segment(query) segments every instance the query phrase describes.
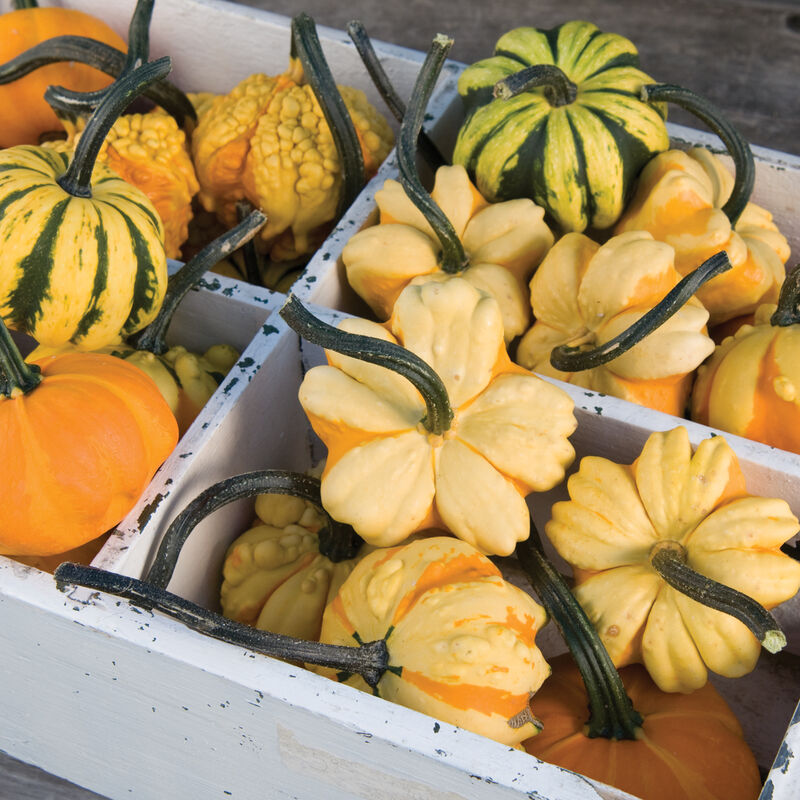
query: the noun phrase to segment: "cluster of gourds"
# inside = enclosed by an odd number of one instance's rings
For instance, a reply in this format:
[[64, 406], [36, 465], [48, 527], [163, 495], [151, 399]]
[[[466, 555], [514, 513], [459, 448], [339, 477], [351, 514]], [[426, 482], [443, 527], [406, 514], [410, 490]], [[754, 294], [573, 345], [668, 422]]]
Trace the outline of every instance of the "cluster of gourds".
[[[749, 201], [755, 168], [748, 144], [714, 107], [685, 88], [656, 83], [640, 70], [634, 44], [589, 23], [572, 21], [550, 31], [519, 27], [500, 37], [494, 55], [465, 68], [458, 82], [466, 116], [457, 136], [452, 166], [439, 166], [430, 196], [420, 184], [415, 170], [416, 138], [401, 135], [398, 145], [399, 181], [389, 180], [376, 194], [378, 223], [352, 237], [341, 254], [349, 283], [380, 319], [387, 319], [401, 287], [424, 276], [461, 275], [501, 301], [510, 351], [516, 362], [532, 371], [785, 448], [797, 450], [792, 431], [800, 396], [789, 351], [790, 317], [766, 327], [785, 277], [790, 247], [766, 210]], [[719, 135], [734, 159], [735, 179], [708, 149], [671, 150], [664, 120], [668, 101], [692, 111]], [[770, 341], [781, 330], [782, 357], [776, 362]], [[660, 301], [674, 291], [680, 294], [667, 311]], [[736, 330], [737, 338], [718, 347], [715, 341]], [[783, 307], [788, 309], [797, 293], [788, 288]], [[694, 292], [675, 288], [685, 280], [693, 281]], [[708, 264], [724, 252], [726, 263]]]
[[[201, 122], [190, 98], [164, 80], [171, 68], [169, 57], [149, 63], [149, 27], [155, 0], [137, 1], [130, 23], [127, 46], [103, 23], [81, 12], [46, 8], [18, 0], [16, 10], [0, 16], [0, 87], [4, 113], [26, 121], [5, 126], [0, 154], [0, 324], [31, 337], [36, 343], [25, 366], [12, 338], [4, 336], [3, 397], [0, 401], [14, 431], [3, 438], [6, 463], [25, 462], [10, 485], [19, 498], [0, 519], [0, 553], [29, 557], [49, 556], [83, 546], [117, 524], [131, 508], [149, 480], [240, 356], [232, 346], [220, 343], [199, 354], [165, 341], [177, 305], [204, 273], [261, 234], [276, 248], [303, 255], [354, 196], [391, 147], [392, 131], [359, 91], [343, 88], [342, 100], [322, 54], [312, 19], [302, 14], [292, 26], [293, 53], [287, 74], [273, 80], [258, 75], [225, 98], [194, 97], [197, 106], [210, 112]], [[45, 400], [37, 370], [44, 369], [44, 386], [54, 383], [52, 365], [79, 351], [87, 368], [98, 354], [120, 358], [154, 380], [162, 399], [142, 398], [138, 436], [145, 438], [128, 459], [98, 398], [96, 414], [87, 391], [75, 397], [74, 412], [86, 421], [68, 450], [57, 436], [49, 445], [31, 441], [28, 456], [14, 452], [29, 437], [21, 406]], [[187, 237], [193, 197], [199, 191], [225, 200], [224, 228], [168, 280], [167, 259], [178, 256]], [[70, 481], [55, 464], [62, 460], [87, 467]], [[236, 221], [227, 216], [232, 200], [253, 200]], [[132, 102], [142, 96], [157, 106], [145, 113], [128, 113]], [[164, 403], [174, 416], [171, 437], [161, 434]], [[88, 503], [96, 475], [110, 475], [100, 484], [108, 487]], [[252, 86], [258, 86], [257, 114], [245, 122], [242, 114], [253, 106]], [[240, 172], [238, 184], [216, 185], [215, 176], [230, 178], [230, 169]], [[79, 446], [96, 435], [103, 437], [106, 447]], [[55, 525], [62, 512], [76, 524]], [[131, 424], [121, 413], [117, 424], [123, 428]], [[137, 452], [145, 450], [144, 466], [137, 464]], [[66, 131], [66, 140], [52, 133], [60, 128]], [[155, 419], [150, 436], [145, 421]]]
[[[790, 405], [796, 394], [790, 355], [799, 278], [784, 282], [785, 243], [765, 211], [749, 204], [748, 150], [724, 123], [714, 123], [738, 162], [734, 182], [709, 154], [669, 152], [663, 104], [674, 99], [712, 117], [706, 106], [675, 86], [654, 85], [639, 69], [632, 43], [577, 21], [551, 31], [519, 28], [500, 39], [497, 56], [466, 69], [460, 83], [467, 112], [451, 165], [439, 166], [430, 195], [420, 182], [415, 159], [426, 105], [451, 41], [436, 36], [400, 126], [399, 177], [377, 193], [379, 223], [353, 236], [342, 253], [349, 281], [382, 322], [353, 318], [330, 327], [290, 297], [280, 314], [300, 336], [325, 349], [328, 363], [305, 373], [298, 399], [328, 453], [320, 478], [267, 472], [235, 477], [207, 489], [170, 525], [145, 582], [62, 564], [55, 578], [116, 592], [202, 624], [204, 631], [312, 666], [324, 674], [650, 799], [702, 797], [753, 800], [759, 789], [758, 769], [731, 711], [708, 683], [708, 672], [736, 678], [753, 670], [762, 647], [777, 652], [786, 641], [769, 610], [800, 590], [800, 564], [780, 550], [800, 525], [784, 500], [749, 496], [734, 452], [720, 435], [692, 450], [684, 427], [650, 435], [633, 465], [587, 456], [566, 483], [570, 499], [553, 505], [546, 537], [574, 572], [572, 591], [541, 552], [525, 498], [562, 485], [576, 455], [569, 438], [578, 426], [569, 394], [531, 369], [680, 415], [690, 395], [693, 371], [708, 358], [692, 400], [698, 417], [715, 424], [719, 389], [740, 348], [770, 360], [767, 372], [751, 367], [755, 398], [736, 407], [750, 434], [781, 425], [759, 420], [769, 392]], [[355, 90], [335, 89], [306, 15], [295, 19], [290, 67], [281, 76], [252, 75], [225, 97], [197, 99], [189, 113], [163, 85], [154, 98], [173, 110], [117, 117], [135, 95], [164, 81], [169, 59], [146, 63], [151, 0], [139, 0], [123, 63], [106, 49], [98, 59], [122, 74], [112, 85], [74, 85], [49, 96], [62, 111], [95, 109], [86, 122], [72, 121], [66, 146], [10, 145], [0, 152], [1, 316], [45, 347], [108, 351], [38, 354], [26, 364], [0, 321], [0, 411], [11, 478], [3, 488], [0, 553], [57, 554], [95, 537], [124, 517], [212, 387], [206, 379], [233, 362], [209, 353], [195, 363], [196, 396], [163, 338], [173, 310], [200, 273], [258, 233], [272, 260], [291, 262], [310, 253], [391, 147], [390, 127]], [[201, 518], [228, 502], [256, 495], [257, 524], [230, 545], [220, 595], [227, 623], [165, 592], [183, 543]], [[167, 250], [186, 238], [194, 193], [229, 229], [167, 281]], [[578, 666], [544, 658], [535, 637], [552, 616]], [[541, 604], [505, 579], [491, 557], [517, 555]], [[754, 320], [716, 350], [706, 326], [755, 312]], [[133, 365], [138, 354], [175, 379], [165, 390]], [[44, 60], [94, 60], [46, 43]], [[157, 167], [144, 173], [127, 159], [144, 155]], [[779, 300], [778, 310], [770, 319], [763, 303]], [[179, 172], [166, 191], [168, 163]], [[197, 125], [181, 131], [180, 114]], [[715, 751], [697, 745], [713, 736]]]

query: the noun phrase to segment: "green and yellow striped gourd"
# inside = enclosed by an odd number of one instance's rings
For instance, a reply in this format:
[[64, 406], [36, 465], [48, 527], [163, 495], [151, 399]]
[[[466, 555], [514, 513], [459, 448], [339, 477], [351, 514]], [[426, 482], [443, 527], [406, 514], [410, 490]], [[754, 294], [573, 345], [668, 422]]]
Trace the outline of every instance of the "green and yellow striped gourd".
[[168, 285], [162, 221], [146, 196], [102, 164], [95, 164], [97, 153], [110, 125], [142, 88], [170, 72], [169, 58], [148, 64], [118, 80], [89, 123], [72, 158], [48, 148], [24, 145], [0, 151], [0, 314], [9, 327], [26, 332], [42, 344], [55, 347], [71, 342], [85, 349], [96, 349], [145, 326], [156, 316]]
[[[649, 158], [669, 147], [664, 106], [640, 100], [640, 87], [653, 81], [640, 69], [635, 45], [623, 36], [603, 32], [591, 23], [573, 20], [548, 31], [525, 26], [507, 32], [497, 42], [494, 55], [465, 68], [457, 85], [467, 114], [458, 136], [452, 161], [465, 166], [482, 194], [493, 202], [528, 196], [547, 210], [562, 231], [609, 228], [620, 216], [632, 181]], [[533, 87], [529, 77], [515, 86], [513, 80], [495, 92], [495, 85], [531, 67], [536, 67]]]

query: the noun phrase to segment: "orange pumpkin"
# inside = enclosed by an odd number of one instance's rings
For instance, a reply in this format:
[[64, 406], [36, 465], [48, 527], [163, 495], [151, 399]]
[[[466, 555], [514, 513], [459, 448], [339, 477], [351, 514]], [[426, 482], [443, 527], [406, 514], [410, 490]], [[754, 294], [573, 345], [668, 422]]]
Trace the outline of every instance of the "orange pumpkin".
[[65, 552], [98, 537], [125, 517], [177, 441], [177, 422], [153, 381], [137, 368], [118, 358], [90, 353], [70, 353], [46, 358], [31, 366], [24, 363], [4, 326], [0, 328], [0, 460], [6, 473], [0, 491], [0, 554], [42, 556]]
[[552, 674], [531, 700], [531, 711], [543, 724], [542, 732], [523, 743], [527, 752], [541, 759], [626, 791], [644, 800], [756, 800], [761, 784], [756, 761], [743, 737], [741, 726], [726, 702], [710, 684], [689, 694], [666, 693], [659, 690], [641, 665], [632, 665], [619, 670], [626, 692], [643, 719], [636, 739], [609, 739], [602, 736], [590, 738], [586, 732], [588, 696], [579, 671], [569, 654], [550, 660]]
[[[64, 62], [44, 66], [13, 82], [0, 86], [0, 148], [24, 144], [38, 144], [40, 135], [46, 132], [63, 130], [63, 126], [44, 98], [44, 91], [51, 85], [59, 85], [77, 91], [93, 91], [109, 85], [113, 79], [97, 69], [75, 62]], [[0, 63], [4, 63], [43, 41], [58, 36], [71, 35], [93, 38], [125, 52], [126, 46], [124, 40], [102, 21], [80, 10], [53, 7], [41, 8], [29, 2], [33, 7], [22, 8], [0, 15]]]

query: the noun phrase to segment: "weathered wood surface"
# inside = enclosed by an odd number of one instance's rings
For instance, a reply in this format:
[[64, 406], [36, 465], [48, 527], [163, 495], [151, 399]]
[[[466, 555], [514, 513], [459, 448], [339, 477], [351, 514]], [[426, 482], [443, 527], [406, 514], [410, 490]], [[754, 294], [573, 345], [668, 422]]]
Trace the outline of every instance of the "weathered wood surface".
[[[525, 24], [548, 28], [570, 19], [588, 19], [602, 29], [628, 35], [639, 47], [643, 68], [656, 79], [685, 85], [707, 96], [727, 113], [753, 143], [800, 155], [800, 104], [796, 83], [800, 72], [800, 0], [694, 0], [670, 0], [661, 4], [587, 0], [540, 0], [535, 5], [525, 0], [506, 0], [502, 3], [457, 3], [453, 0], [418, 0], [414, 2], [391, 3], [362, 0], [334, 4], [327, 0], [243, 0], [243, 4], [291, 15], [305, 10], [320, 24], [342, 29], [350, 19], [361, 18], [374, 38], [424, 51], [434, 33], [445, 32], [456, 39], [451, 56], [464, 63], [489, 55], [498, 36], [510, 28]], [[0, 752], [0, 800], [90, 800], [99, 796], [63, 781]], [[692, 120], [671, 111], [670, 119], [692, 125]]]

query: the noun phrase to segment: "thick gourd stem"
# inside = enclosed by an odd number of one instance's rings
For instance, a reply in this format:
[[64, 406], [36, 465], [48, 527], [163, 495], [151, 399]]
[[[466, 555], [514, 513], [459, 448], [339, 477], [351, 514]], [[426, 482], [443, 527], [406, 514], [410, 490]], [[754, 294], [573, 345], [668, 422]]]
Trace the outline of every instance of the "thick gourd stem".
[[345, 332], [320, 320], [312, 314], [292, 294], [278, 313], [294, 331], [307, 340], [324, 348], [370, 363], [385, 367], [408, 379], [421, 394], [425, 402], [427, 411], [421, 422], [430, 433], [439, 436], [448, 430], [453, 418], [453, 414], [446, 388], [438, 374], [420, 357], [399, 345], [377, 338]]
[[543, 64], [530, 66], [497, 82], [492, 90], [494, 98], [509, 99], [519, 94], [543, 86], [545, 98], [554, 107], [559, 107], [573, 103], [577, 96], [577, 85], [571, 81], [563, 71], [555, 65]]
[[407, 195], [422, 213], [435, 232], [441, 244], [441, 269], [448, 273], [457, 273], [468, 267], [468, 258], [463, 246], [451, 222], [421, 183], [416, 164], [416, 146], [429, 99], [453, 40], [442, 34], [436, 34], [419, 73], [401, 125], [397, 146], [397, 153], [400, 181]]
[[0, 318], [0, 395], [9, 398], [21, 393], [27, 393], [36, 387], [42, 380], [39, 367], [26, 363], [14, 342], [2, 318]]
[[[147, 62], [149, 58], [149, 32], [153, 9], [155, 0], [138, 0], [131, 18], [128, 30], [128, 51], [121, 74], [125, 74]], [[45, 92], [44, 98], [60, 117], [71, 119], [91, 114], [109, 91], [111, 87], [89, 92], [78, 92], [59, 86], [50, 86]], [[191, 103], [183, 93], [179, 91], [178, 121], [180, 125], [187, 116], [187, 108], [193, 110]]]
[[158, 81], [171, 71], [171, 59], [166, 56], [141, 67], [118, 79], [90, 118], [76, 147], [70, 164], [66, 172], [57, 181], [63, 190], [76, 197], [88, 198], [92, 196], [91, 187], [91, 179], [96, 160], [103, 142], [117, 118], [136, 96], [140, 95], [144, 87]]
[[[65, 62], [75, 62], [89, 65], [110, 76], [117, 77], [123, 73], [128, 58], [125, 53], [105, 43], [81, 36], [66, 35], [51, 38], [32, 47], [0, 66], [0, 84], [11, 83], [40, 68], [49, 64]], [[142, 95], [165, 109], [181, 127], [191, 127], [196, 121], [196, 111], [186, 95], [174, 85], [166, 81], [160, 81], [143, 89]], [[67, 104], [61, 114], [77, 115], [78, 109], [74, 110]]]
[[770, 319], [770, 324], [777, 327], [787, 327], [794, 324], [800, 324], [800, 261], [787, 275], [782, 285], [776, 309]]
[[655, 306], [627, 329], [604, 344], [590, 350], [564, 345], [554, 348], [551, 353], [550, 362], [553, 367], [564, 372], [575, 372], [595, 368], [611, 361], [625, 353], [673, 316], [696, 292], [703, 284], [732, 267], [726, 252], [721, 251], [708, 259], [678, 282], [674, 288]]
[[519, 560], [529, 577], [535, 591], [560, 630], [581, 673], [589, 700], [590, 715], [586, 734], [591, 738], [600, 737], [617, 740], [637, 738], [637, 732], [642, 724], [642, 717], [634, 708], [609, 655], [583, 609], [572, 594], [563, 578], [544, 556], [536, 531], [531, 520], [532, 532], [528, 540], [518, 543], [516, 552]]
[[338, 200], [337, 218], [342, 216], [355, 200], [366, 182], [363, 154], [354, 125], [325, 58], [313, 20], [307, 13], [301, 13], [291, 20], [291, 51], [302, 63], [305, 81], [310, 85], [328, 124], [338, 153], [342, 171], [342, 188]]
[[688, 111], [702, 121], [722, 140], [734, 162], [735, 170], [734, 184], [730, 197], [721, 210], [728, 216], [732, 226], [735, 225], [750, 199], [755, 181], [755, 167], [753, 155], [748, 142], [725, 116], [721, 110], [699, 95], [688, 89], [670, 84], [652, 84], [642, 86], [641, 96], [644, 101], [654, 103], [671, 102]]
[[772, 653], [780, 651], [786, 644], [786, 638], [775, 618], [762, 606], [752, 598], [745, 594], [698, 573], [686, 563], [686, 551], [678, 541], [661, 541], [652, 548], [650, 555], [650, 563], [664, 581], [679, 592], [708, 607], [731, 615], [746, 625], [766, 650]]
[[37, 0], [14, 0], [13, 5], [13, 10], [20, 10], [24, 9], [37, 8], [38, 4]]
[[[327, 537], [330, 551], [340, 560], [353, 557], [363, 542], [348, 525], [333, 520], [323, 508], [320, 495], [320, 479], [300, 473], [277, 470], [266, 470], [243, 474], [222, 480], [202, 492], [173, 520], [160, 543], [156, 556], [145, 578], [150, 585], [166, 589], [173, 574], [184, 543], [199, 522], [216, 510], [232, 502], [262, 494], [283, 494], [302, 498], [309, 501], [322, 511], [327, 520]], [[333, 548], [333, 540], [338, 540], [338, 546]]]
[[241, 222], [215, 239], [198, 252], [194, 257], [170, 277], [165, 296], [156, 318], [142, 330], [128, 337], [127, 342], [137, 350], [148, 351], [158, 355], [166, 353], [169, 348], [166, 342], [166, 334], [176, 309], [184, 297], [211, 268], [254, 237], [267, 221], [266, 215], [256, 208]]
[[[258, 286], [262, 285], [262, 281], [259, 255], [254, 242], [253, 238], [249, 238], [242, 246], [242, 254], [245, 270], [245, 278], [250, 283]], [[236, 211], [239, 222], [244, 221], [247, 217], [255, 208], [249, 201], [243, 199], [236, 202]]]
[[362, 675], [369, 685], [376, 686], [388, 665], [388, 651], [385, 640], [377, 640], [355, 647], [323, 644], [265, 631], [231, 620], [145, 581], [89, 566], [65, 562], [55, 570], [54, 577], [59, 590], [66, 591], [71, 584], [116, 595], [130, 600], [133, 605], [150, 610], [157, 610], [182, 622], [192, 629], [211, 637], [269, 656], [286, 660], [313, 664]]
[[[373, 83], [392, 114], [398, 123], [402, 123], [406, 112], [405, 104], [396, 91], [384, 69], [373, 47], [369, 36], [361, 20], [353, 20], [347, 24], [347, 31]], [[420, 130], [417, 142], [417, 146], [425, 161], [432, 170], [449, 163], [444, 157], [436, 145], [424, 130]]]

